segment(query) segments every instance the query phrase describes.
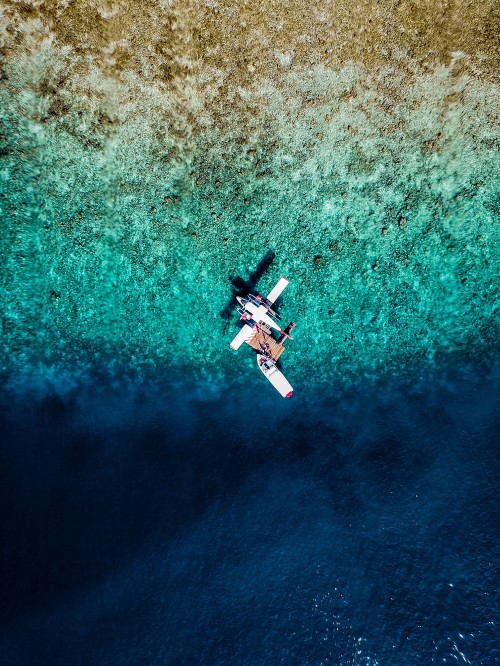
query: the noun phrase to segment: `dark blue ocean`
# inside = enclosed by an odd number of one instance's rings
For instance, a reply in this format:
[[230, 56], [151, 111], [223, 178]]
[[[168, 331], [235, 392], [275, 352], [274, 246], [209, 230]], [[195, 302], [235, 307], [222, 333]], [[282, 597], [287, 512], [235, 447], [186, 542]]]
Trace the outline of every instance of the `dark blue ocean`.
[[348, 394], [296, 382], [294, 399], [284, 401], [256, 376], [243, 388], [206, 392], [187, 382], [106, 383], [102, 378], [62, 394], [4, 394], [1, 411], [1, 664], [8, 666], [101, 666], [310, 664], [404, 666], [435, 664], [499, 664], [498, 621], [499, 441], [500, 423], [498, 370], [474, 368], [418, 385], [360, 387]]

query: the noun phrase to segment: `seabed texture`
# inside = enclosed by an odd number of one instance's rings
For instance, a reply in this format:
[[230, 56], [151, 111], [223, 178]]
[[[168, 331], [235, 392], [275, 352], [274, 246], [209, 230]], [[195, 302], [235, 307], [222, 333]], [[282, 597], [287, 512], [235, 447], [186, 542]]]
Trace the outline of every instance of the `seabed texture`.
[[[498, 659], [495, 585], [500, 367], [499, 113], [500, 11], [494, 0], [314, 2], [128, 1], [0, 0], [0, 354], [3, 597], [4, 620], [0, 641], [6, 664], [367, 664], [494, 663]], [[285, 403], [262, 378], [248, 347], [233, 354], [227, 345], [239, 328], [230, 300], [256, 270], [258, 291], [265, 294], [283, 274], [291, 280], [279, 307], [284, 321], [298, 324], [281, 360], [295, 397]]]

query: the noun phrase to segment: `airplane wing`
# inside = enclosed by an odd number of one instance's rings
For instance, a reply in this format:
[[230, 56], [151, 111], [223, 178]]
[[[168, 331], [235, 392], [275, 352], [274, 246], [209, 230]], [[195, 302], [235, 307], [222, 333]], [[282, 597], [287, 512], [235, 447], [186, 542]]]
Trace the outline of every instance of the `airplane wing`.
[[237, 350], [245, 341], [249, 340], [255, 334], [255, 330], [246, 323], [240, 330], [230, 344], [230, 348]]
[[289, 283], [286, 277], [281, 277], [277, 284], [274, 287], [268, 295], [266, 299], [272, 305], [278, 298], [284, 290]]

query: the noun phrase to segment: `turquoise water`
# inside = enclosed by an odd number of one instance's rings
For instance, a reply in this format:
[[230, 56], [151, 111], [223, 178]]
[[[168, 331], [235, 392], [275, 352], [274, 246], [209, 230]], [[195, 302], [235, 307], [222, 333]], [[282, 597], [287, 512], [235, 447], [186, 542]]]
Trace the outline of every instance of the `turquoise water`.
[[[373, 75], [352, 64], [336, 72], [319, 66], [309, 71], [284, 72], [279, 87], [267, 81], [241, 91], [240, 105], [217, 126], [208, 98], [192, 96], [190, 120], [179, 115], [167, 93], [133, 79], [119, 84], [92, 73], [63, 79], [54, 62], [48, 67], [35, 58], [5, 66], [9, 83], [2, 88], [3, 154], [4, 331], [1, 364], [14, 383], [26, 376], [50, 377], [86, 367], [120, 364], [139, 374], [187, 367], [198, 379], [230, 385], [241, 377], [225, 344], [237, 329], [219, 316], [231, 295], [230, 275], [246, 277], [270, 249], [276, 253], [275, 261], [258, 286], [265, 293], [282, 273], [292, 281], [283, 302], [283, 316], [297, 320], [296, 341], [285, 356], [297, 379], [346, 385], [408, 370], [416, 381], [457, 355], [492, 359], [498, 341], [498, 277], [499, 267], [497, 168], [498, 126], [494, 126], [495, 86], [455, 73], [452, 65], [418, 76], [408, 86], [394, 67]], [[252, 360], [240, 353], [242, 372]]]
[[[423, 30], [417, 11], [389, 19], [387, 7], [373, 9], [351, 53], [351, 9], [331, 46], [317, 37], [341, 5], [295, 23], [273, 5], [256, 28], [243, 11], [212, 4], [142, 6], [45, 3], [2, 8], [0, 104], [0, 290], [2, 326], [0, 345], [0, 490], [2, 506], [2, 651], [9, 664], [359, 664], [496, 663], [496, 596], [499, 378], [498, 89], [487, 48], [491, 35], [475, 15], [456, 24], [451, 8], [439, 45], [432, 43], [431, 7]], [[284, 402], [263, 379], [248, 347], [233, 353], [227, 345], [237, 332], [235, 286], [253, 278], [263, 295], [284, 275], [291, 280], [279, 308], [284, 321], [298, 322], [281, 362], [295, 396]], [[236, 23], [246, 34], [243, 49]]]

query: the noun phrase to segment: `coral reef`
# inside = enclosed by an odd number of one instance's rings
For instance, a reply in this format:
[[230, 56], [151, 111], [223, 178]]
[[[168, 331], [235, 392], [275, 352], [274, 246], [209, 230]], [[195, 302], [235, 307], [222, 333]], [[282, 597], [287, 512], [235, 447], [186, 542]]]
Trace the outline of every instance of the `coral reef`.
[[11, 383], [36, 372], [54, 374], [71, 369], [126, 367], [140, 373], [186, 369], [211, 381], [237, 381], [225, 342], [234, 334], [234, 324], [221, 315], [232, 292], [231, 276], [248, 274], [270, 250], [277, 256], [257, 287], [263, 291], [283, 272], [292, 280], [281, 309], [298, 323], [296, 342], [285, 354], [297, 378], [348, 385], [358, 377], [370, 381], [388, 373], [416, 378], [456, 358], [493, 359], [499, 334], [497, 277], [499, 272], [498, 205], [497, 43], [494, 38], [495, 3], [457, 3], [448, 11], [433, 3], [358, 3], [354, 9], [331, 3], [315, 3], [306, 12], [295, 2], [286, 13], [280, 4], [165, 3], [3, 2], [1, 111], [2, 311], [1, 368]]

